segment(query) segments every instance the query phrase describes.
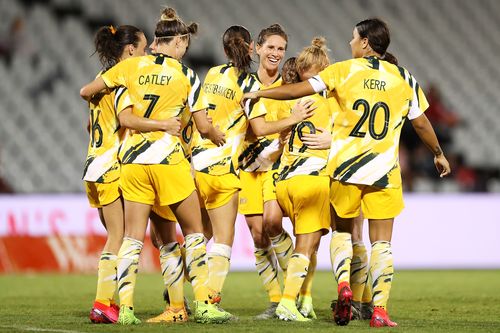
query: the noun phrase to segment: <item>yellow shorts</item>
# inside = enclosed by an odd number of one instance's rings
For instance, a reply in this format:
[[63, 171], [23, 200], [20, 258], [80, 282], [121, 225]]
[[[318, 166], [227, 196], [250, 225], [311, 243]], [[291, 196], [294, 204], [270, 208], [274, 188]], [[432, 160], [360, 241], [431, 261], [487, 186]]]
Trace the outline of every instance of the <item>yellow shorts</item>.
[[121, 191], [119, 187], [119, 180], [109, 183], [101, 183], [91, 182], [85, 181], [86, 192], [90, 206], [94, 208], [101, 208], [113, 202], [121, 196]]
[[357, 217], [361, 208], [366, 219], [388, 219], [393, 218], [400, 214], [404, 206], [402, 188], [380, 188], [367, 185], [354, 184], [344, 183], [339, 181], [333, 180], [331, 187], [330, 200], [338, 216], [345, 218], [350, 218]]
[[244, 215], [263, 214], [263, 207], [265, 202], [272, 200], [276, 200], [276, 192], [275, 179], [277, 179], [278, 174], [278, 170], [272, 170], [264, 172], [249, 172], [241, 171], [239, 176], [242, 188], [239, 194], [239, 213]]
[[177, 222], [176, 216], [170, 208], [169, 206], [159, 206], [155, 205], [152, 207], [152, 211], [162, 218], [168, 221], [175, 222]]
[[212, 209], [220, 207], [229, 202], [234, 193], [238, 192], [241, 188], [240, 181], [236, 175], [230, 173], [223, 175], [211, 175], [206, 173], [195, 171], [195, 181], [203, 206], [207, 209]]
[[154, 164], [154, 165], [129, 164], [122, 165], [120, 181], [120, 186], [122, 190], [124, 199], [129, 201], [158, 206], [167, 206], [181, 201], [189, 196], [195, 189], [194, 181], [191, 175], [190, 166], [186, 159], [175, 165]]
[[330, 206], [329, 202], [330, 184], [330, 178], [326, 176], [299, 175], [276, 183], [276, 191], [278, 202], [284, 211], [290, 218], [294, 226], [294, 234], [306, 234], [322, 230], [324, 234], [328, 233], [330, 226]]

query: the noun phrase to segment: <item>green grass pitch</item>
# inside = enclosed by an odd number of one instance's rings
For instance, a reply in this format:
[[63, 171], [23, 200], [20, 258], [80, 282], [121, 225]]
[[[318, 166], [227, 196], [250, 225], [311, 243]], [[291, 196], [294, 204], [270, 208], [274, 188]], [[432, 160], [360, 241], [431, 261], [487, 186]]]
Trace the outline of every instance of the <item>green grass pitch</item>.
[[[347, 327], [338, 327], [332, 322], [329, 308], [330, 300], [336, 296], [336, 285], [331, 272], [317, 272], [313, 289], [314, 304], [318, 320], [305, 324], [281, 322], [277, 320], [256, 321], [251, 318], [267, 307], [267, 299], [256, 272], [231, 272], [226, 281], [222, 304], [224, 308], [239, 317], [239, 321], [221, 325], [201, 325], [191, 321], [185, 324], [167, 325], [142, 324], [134, 327], [123, 327], [116, 325], [94, 325], [89, 322], [88, 315], [95, 291], [96, 277], [92, 275], [10, 275], [0, 276], [0, 332], [55, 332], [64, 333], [87, 332], [172, 332], [294, 332], [343, 332], [373, 331], [367, 321], [352, 321]], [[451, 271], [396, 271], [389, 306], [390, 317], [400, 325], [395, 329], [378, 329], [382, 331], [392, 330], [398, 332], [500, 332], [500, 270], [481, 270]], [[139, 274], [135, 298], [136, 315], [141, 319], [146, 319], [161, 312], [163, 308], [161, 278], [159, 274]], [[186, 285], [187, 297], [193, 297], [190, 288]]]

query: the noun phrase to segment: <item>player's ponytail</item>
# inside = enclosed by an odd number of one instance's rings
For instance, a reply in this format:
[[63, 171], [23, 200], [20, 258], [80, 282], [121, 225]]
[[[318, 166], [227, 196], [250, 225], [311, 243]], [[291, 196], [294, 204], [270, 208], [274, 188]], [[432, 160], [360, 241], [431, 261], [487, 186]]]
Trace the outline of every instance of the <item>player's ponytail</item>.
[[244, 27], [239, 25], [229, 27], [224, 33], [223, 36], [223, 44], [224, 50], [226, 54], [229, 59], [239, 71], [244, 72], [249, 72], [252, 61], [250, 54], [250, 50], [251, 38], [250, 32]]
[[102, 26], [97, 32], [94, 39], [95, 51], [99, 55], [99, 59], [104, 68], [107, 69], [115, 65], [120, 59], [126, 46], [131, 44], [135, 47], [137, 47], [140, 39], [141, 30], [134, 26], [128, 25], [123, 25], [116, 28], [112, 26]]
[[296, 66], [296, 57], [291, 57], [286, 60], [283, 65], [281, 73], [282, 79], [283, 84], [289, 84], [296, 83], [300, 81], [300, 77]]
[[389, 29], [386, 23], [382, 20], [378, 18], [370, 18], [360, 22], [355, 26], [358, 33], [361, 38], [367, 38], [370, 46], [374, 52], [378, 53], [381, 57], [381, 59], [385, 60], [393, 64], [397, 65], [398, 62], [396, 57], [392, 53], [387, 52], [390, 42], [390, 34]]
[[310, 46], [304, 48], [301, 52], [297, 58], [296, 63], [297, 70], [299, 73], [308, 70], [311, 66], [316, 65], [319, 70], [323, 70], [325, 68], [330, 64], [330, 60], [328, 54], [328, 49], [326, 46], [326, 39], [323, 37], [315, 37], [312, 41]]
[[383, 54], [382, 59], [388, 62], [397, 66], [398, 65], [398, 61], [396, 57], [391, 53], [386, 51], [384, 55]]
[[170, 7], [167, 7], [162, 10], [160, 18], [156, 26], [155, 33], [154, 33], [157, 40], [158, 44], [164, 43], [168, 43], [173, 40], [174, 36], [180, 36], [183, 38], [188, 38], [192, 35], [196, 34], [198, 30], [198, 23], [191, 23], [187, 26], [180, 17], [179, 17], [174, 9]]

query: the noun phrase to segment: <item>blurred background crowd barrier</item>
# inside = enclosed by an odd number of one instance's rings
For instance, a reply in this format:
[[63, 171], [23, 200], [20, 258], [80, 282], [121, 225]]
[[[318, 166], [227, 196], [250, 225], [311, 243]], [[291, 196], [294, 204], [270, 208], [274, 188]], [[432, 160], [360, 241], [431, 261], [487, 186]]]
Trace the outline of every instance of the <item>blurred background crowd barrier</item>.
[[[489, 194], [450, 195], [444, 194], [408, 194], [405, 201], [406, 207], [402, 214], [396, 219], [394, 235], [392, 241], [395, 267], [407, 269], [500, 268], [500, 243], [497, 238], [500, 233], [500, 210], [494, 208], [498, 203], [500, 196]], [[0, 196], [0, 273], [27, 272], [95, 272], [97, 263], [105, 241], [105, 231], [100, 223], [96, 210], [89, 207], [85, 197], [81, 195], [62, 195], [43, 196], [24, 196], [21, 201], [15, 196]], [[255, 264], [253, 242], [243, 216], [238, 215], [234, 245], [232, 251], [231, 270], [255, 270]], [[153, 248], [150, 241], [146, 239], [145, 247], [141, 256], [141, 272], [158, 270], [158, 251]], [[318, 269], [330, 269], [329, 239], [330, 234], [323, 236], [318, 255]], [[288, 232], [292, 235], [291, 224], [286, 218], [283, 223]], [[364, 238], [365, 244], [370, 245], [365, 222]], [[182, 237], [178, 231], [178, 239]]]

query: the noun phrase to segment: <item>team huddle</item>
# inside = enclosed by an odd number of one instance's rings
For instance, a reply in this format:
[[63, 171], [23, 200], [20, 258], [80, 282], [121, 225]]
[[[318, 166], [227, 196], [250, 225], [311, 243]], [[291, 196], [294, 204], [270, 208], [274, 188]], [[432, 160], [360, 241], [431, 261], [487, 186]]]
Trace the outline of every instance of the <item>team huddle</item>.
[[[447, 176], [451, 170], [424, 111], [429, 106], [417, 80], [387, 51], [390, 41], [388, 26], [379, 19], [366, 19], [355, 26], [351, 42], [352, 59], [331, 64], [323, 37], [317, 37], [297, 56], [284, 61], [289, 36], [278, 23], [262, 29], [255, 42], [246, 28], [237, 25], [229, 27], [223, 34], [223, 48], [229, 62], [210, 69], [202, 83], [194, 71], [181, 62], [198, 27], [197, 23], [185, 24], [172, 8], [165, 8], [156, 26], [150, 56], [145, 52], [148, 44], [143, 31], [130, 25], [103, 27], [96, 33], [95, 46], [104, 69], [79, 92], [90, 105], [88, 154], [83, 176], [90, 205], [97, 208], [108, 235], [99, 263], [96, 298], [89, 319], [95, 323], [139, 324], [133, 302], [139, 259], [149, 221], [152, 243], [158, 248], [167, 304], [164, 312], [146, 322], [186, 322], [191, 314], [198, 323], [224, 323], [238, 318], [222, 308], [224, 283], [229, 270], [237, 213], [244, 214], [254, 242], [256, 267], [269, 298], [269, 306], [255, 318], [305, 322], [316, 319], [311, 291], [316, 264], [316, 254], [322, 237], [331, 229], [330, 251], [333, 272], [338, 285], [337, 300], [332, 303], [333, 319], [337, 325], [346, 325], [353, 319], [368, 319], [372, 327], [396, 326], [386, 311], [393, 275], [391, 241], [394, 219], [403, 209], [402, 182], [398, 159], [399, 138], [404, 120], [409, 120], [422, 140], [433, 153], [436, 167], [441, 176]], [[360, 235], [364, 217], [369, 221], [371, 249], [370, 263]], [[193, 311], [184, 299], [184, 279], [192, 285], [194, 296]], [[296, 244], [282, 226], [283, 216], [288, 216], [293, 225]], [[180, 225], [185, 243], [179, 244], [176, 235], [176, 223]], [[258, 70], [251, 72], [254, 51], [258, 57]], [[284, 285], [278, 279], [278, 269], [283, 271]], [[214, 242], [208, 251], [206, 245], [211, 238]], [[115, 292], [120, 304], [114, 302]]]

